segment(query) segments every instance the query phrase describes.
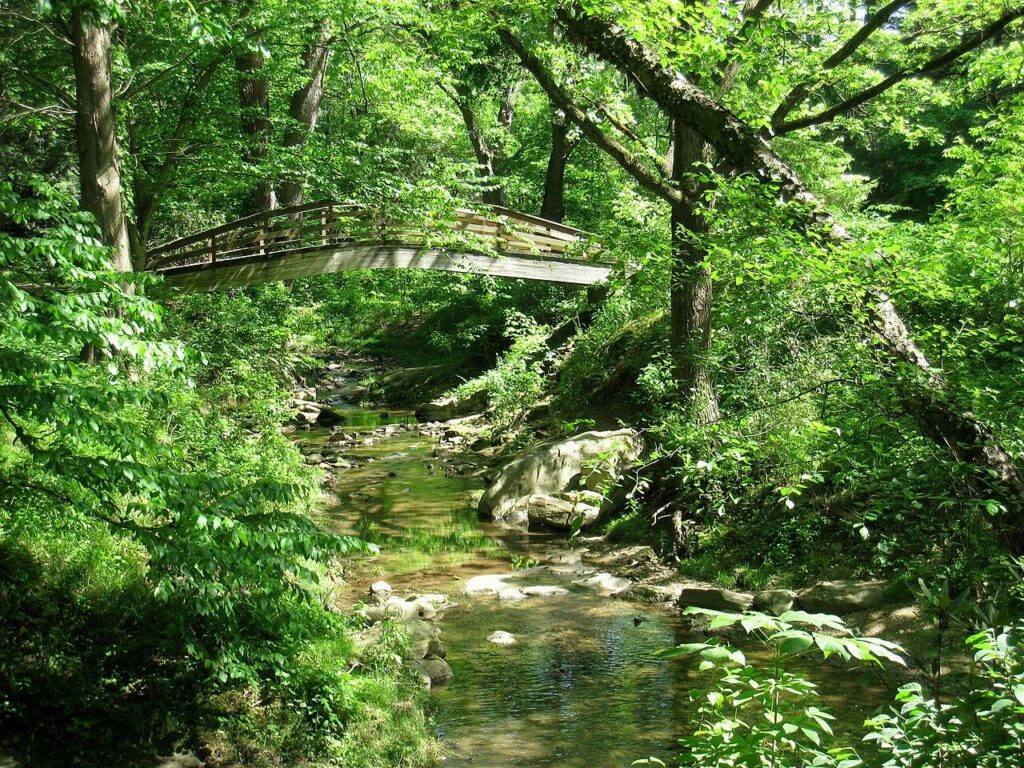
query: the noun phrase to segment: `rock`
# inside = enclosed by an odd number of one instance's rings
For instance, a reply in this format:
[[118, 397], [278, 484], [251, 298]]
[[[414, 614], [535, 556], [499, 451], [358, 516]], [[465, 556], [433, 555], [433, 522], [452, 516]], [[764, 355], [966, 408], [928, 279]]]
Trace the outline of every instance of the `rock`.
[[315, 410], [299, 411], [294, 418], [293, 421], [295, 425], [307, 427], [315, 423], [320, 414], [319, 409]]
[[649, 603], [674, 603], [678, 601], [684, 585], [680, 583], [653, 584], [649, 583], [636, 583], [621, 595], [631, 600]]
[[[188, 753], [176, 754], [166, 757], [157, 757], [158, 762], [157, 768], [201, 768], [205, 764], [190, 752]], [[4, 764], [0, 761], [0, 765]]]
[[313, 465], [317, 465], [323, 462], [323, 456], [319, 453], [314, 453], [306, 455], [305, 460], [307, 464]]
[[410, 666], [421, 674], [428, 678], [431, 686], [437, 686], [442, 685], [450, 681], [453, 676], [453, 672], [447, 662], [439, 658], [427, 658], [421, 660], [412, 662]]
[[632, 583], [629, 579], [618, 577], [606, 572], [600, 572], [595, 574], [576, 579], [572, 582], [575, 584], [597, 590], [606, 595], [614, 595], [624, 591], [630, 587]]
[[414, 599], [422, 603], [426, 603], [432, 605], [437, 610], [441, 610], [441, 606], [447, 605], [448, 601], [448, 595], [437, 593], [427, 593], [416, 596]]
[[486, 639], [490, 642], [499, 645], [512, 645], [517, 643], [516, 638], [508, 632], [499, 630], [491, 633]]
[[316, 419], [316, 423], [322, 426], [335, 426], [340, 425], [346, 422], [346, 417], [336, 410], [328, 406], [321, 406], [321, 409]]
[[561, 587], [550, 585], [536, 585], [522, 588], [521, 592], [527, 596], [545, 597], [569, 594], [569, 590]]
[[366, 610], [366, 615], [373, 621], [382, 621], [388, 619], [397, 619], [401, 620], [420, 619], [428, 620], [436, 617], [436, 609], [429, 603], [413, 600], [404, 600], [398, 597], [392, 597], [380, 605], [369, 606]]
[[467, 580], [463, 587], [463, 593], [467, 595], [480, 595], [497, 594], [504, 590], [509, 589], [510, 585], [506, 584], [507, 579], [514, 578], [515, 574], [485, 574], [473, 577]]
[[871, 610], [882, 604], [886, 582], [880, 581], [837, 580], [818, 583], [800, 592], [797, 597], [799, 607], [808, 612], [841, 615], [858, 611]]
[[524, 590], [522, 590], [516, 587], [508, 587], [496, 593], [499, 601], [508, 602], [513, 602], [525, 599], [527, 596]]
[[797, 598], [797, 593], [791, 590], [783, 589], [772, 589], [756, 593], [754, 599], [754, 608], [760, 611], [769, 613], [776, 616], [780, 615], [792, 609]]
[[296, 401], [302, 401], [317, 402], [317, 393], [315, 387], [298, 387], [293, 390], [293, 396]]
[[440, 629], [436, 624], [418, 619], [411, 619], [403, 622], [409, 638], [409, 645], [405, 653], [405, 660], [418, 660], [433, 656], [443, 658], [446, 654], [440, 643]]
[[587, 432], [566, 438], [556, 438], [539, 443], [507, 464], [481, 497], [478, 509], [485, 518], [516, 525], [529, 522], [528, 503], [531, 496], [538, 495], [554, 496], [565, 491], [588, 487], [587, 478], [601, 472], [608, 476], [635, 461], [640, 455], [641, 445], [636, 432], [631, 429], [602, 432]]
[[545, 526], [559, 530], [571, 530], [574, 521], [582, 515], [582, 528], [588, 527], [598, 519], [600, 511], [599, 507], [580, 502], [574, 502], [546, 495], [536, 494], [529, 497], [527, 504], [527, 512], [529, 523], [533, 525]]
[[355, 402], [364, 398], [370, 393], [367, 387], [354, 383], [348, 383], [325, 392], [321, 396], [321, 401], [336, 402], [340, 401]]
[[386, 600], [391, 594], [393, 590], [391, 586], [385, 581], [381, 580], [372, 584], [369, 589], [370, 594], [375, 600], [382, 601]]
[[678, 605], [683, 608], [688, 607], [696, 607], [722, 611], [737, 612], [746, 611], [752, 607], [754, 599], [753, 594], [732, 591], [727, 589], [708, 585], [692, 585], [682, 588], [678, 600]]
[[306, 400], [295, 398], [292, 402], [295, 409], [301, 413], [318, 413], [322, 407], [319, 403], [312, 400]]

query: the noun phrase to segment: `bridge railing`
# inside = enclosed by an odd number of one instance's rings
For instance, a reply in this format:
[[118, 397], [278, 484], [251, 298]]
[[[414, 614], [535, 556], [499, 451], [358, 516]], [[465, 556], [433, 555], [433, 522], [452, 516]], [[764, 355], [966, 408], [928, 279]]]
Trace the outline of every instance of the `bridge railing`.
[[246, 259], [271, 258], [279, 255], [310, 252], [356, 244], [401, 244], [415, 247], [433, 244], [514, 255], [539, 255], [580, 261], [595, 249], [587, 232], [500, 207], [490, 207], [491, 215], [465, 210], [457, 210], [452, 221], [425, 230], [424, 226], [388, 218], [364, 206], [322, 201], [299, 206], [255, 214], [160, 245], [149, 252], [147, 269], [157, 271]]

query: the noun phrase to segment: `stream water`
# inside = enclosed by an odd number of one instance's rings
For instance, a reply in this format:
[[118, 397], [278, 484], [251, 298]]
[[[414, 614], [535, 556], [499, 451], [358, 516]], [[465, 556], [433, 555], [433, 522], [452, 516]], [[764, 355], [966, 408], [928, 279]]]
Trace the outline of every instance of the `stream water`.
[[[494, 768], [620, 768], [641, 757], [656, 756], [670, 765], [694, 708], [689, 692], [698, 678], [695, 662], [655, 658], [657, 649], [697, 639], [688, 634], [675, 611], [605, 597], [595, 591], [563, 582], [570, 594], [506, 602], [491, 596], [470, 597], [461, 593], [465, 582], [473, 576], [511, 572], [515, 568], [575, 559], [563, 536], [512, 531], [478, 520], [470, 495], [482, 482], [459, 473], [469, 469], [437, 460], [437, 438], [409, 429], [348, 447], [341, 455], [356, 466], [335, 473], [328, 490], [336, 497], [330, 515], [338, 531], [356, 534], [380, 545], [383, 553], [360, 564], [351, 582], [351, 603], [365, 597], [368, 585], [379, 578], [390, 582], [397, 595], [439, 591], [452, 597], [441, 622], [442, 640], [455, 678], [433, 692], [432, 722], [448, 748], [447, 766]], [[876, 695], [865, 696], [864, 680], [827, 668], [826, 701], [858, 723], [870, 713]], [[344, 432], [368, 432], [384, 423], [411, 424], [416, 420], [405, 412], [377, 413], [347, 409]], [[502, 647], [486, 639], [496, 629], [515, 635], [517, 644]], [[303, 438], [313, 443], [327, 435], [314, 430]]]

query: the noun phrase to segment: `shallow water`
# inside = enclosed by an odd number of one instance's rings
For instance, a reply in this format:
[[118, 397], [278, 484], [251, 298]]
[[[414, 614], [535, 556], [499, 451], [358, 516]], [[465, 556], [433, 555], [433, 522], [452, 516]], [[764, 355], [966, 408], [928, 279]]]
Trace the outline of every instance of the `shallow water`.
[[[490, 596], [468, 597], [461, 594], [465, 579], [568, 558], [565, 537], [512, 531], [477, 520], [471, 492], [483, 486], [469, 465], [453, 468], [434, 457], [437, 440], [412, 430], [346, 449], [342, 455], [361, 465], [338, 473], [329, 487], [336, 499], [330, 514], [339, 531], [357, 534], [382, 546], [382, 555], [360, 564], [350, 579], [352, 603], [364, 597], [369, 583], [382, 578], [400, 594], [443, 591], [454, 603], [441, 620], [442, 638], [455, 679], [433, 692], [433, 723], [448, 748], [447, 765], [489, 768], [617, 768], [651, 755], [670, 764], [694, 708], [689, 692], [700, 677], [694, 661], [655, 659], [657, 649], [699, 639], [687, 634], [676, 612], [606, 597], [542, 574], [531, 581], [570, 587], [571, 594], [504, 603]], [[877, 687], [855, 676], [829, 667], [815, 667], [807, 672], [821, 684], [827, 703], [859, 724], [882, 695]], [[348, 409], [344, 432], [366, 432], [384, 423], [412, 424], [411, 413], [391, 411], [383, 420], [377, 412]], [[496, 629], [511, 632], [518, 644], [500, 647], [485, 638]], [[311, 432], [303, 437], [312, 442], [324, 439], [325, 433]]]

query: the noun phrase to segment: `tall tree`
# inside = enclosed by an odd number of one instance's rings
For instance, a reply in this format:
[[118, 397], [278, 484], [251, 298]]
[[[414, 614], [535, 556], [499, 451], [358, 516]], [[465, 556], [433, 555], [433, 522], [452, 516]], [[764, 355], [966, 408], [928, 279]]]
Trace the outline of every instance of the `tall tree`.
[[559, 109], [552, 107], [552, 112], [550, 128], [551, 142], [549, 157], [546, 168], [540, 216], [552, 221], [561, 222], [565, 215], [565, 177], [567, 165], [571, 154], [577, 143], [576, 139], [570, 136], [571, 123]]
[[262, 48], [260, 35], [254, 30], [254, 36], [248, 48], [236, 56], [235, 66], [239, 76], [239, 102], [244, 143], [243, 152], [243, 161], [255, 170], [256, 182], [253, 200], [249, 208], [255, 211], [270, 211], [277, 207], [276, 192], [274, 180], [262, 167], [267, 155], [271, 139], [270, 98], [270, 88], [266, 70], [266, 56]]
[[111, 31], [113, 23], [109, 9], [77, 3], [72, 8], [70, 19], [70, 35], [75, 77], [75, 127], [79, 160], [79, 178], [82, 208], [95, 216], [105, 245], [110, 248], [113, 265], [118, 271], [132, 272], [132, 262], [122, 196], [122, 182], [115, 110], [111, 50]]
[[[281, 143], [284, 148], [291, 149], [304, 145], [315, 130], [324, 93], [324, 86], [334, 38], [330, 21], [324, 18], [314, 29], [314, 39], [307, 47], [303, 55], [303, 69], [306, 80], [292, 95], [289, 110], [289, 120]], [[294, 174], [285, 174], [278, 187], [277, 200], [282, 207], [299, 206], [303, 200], [303, 182], [301, 176]]]

